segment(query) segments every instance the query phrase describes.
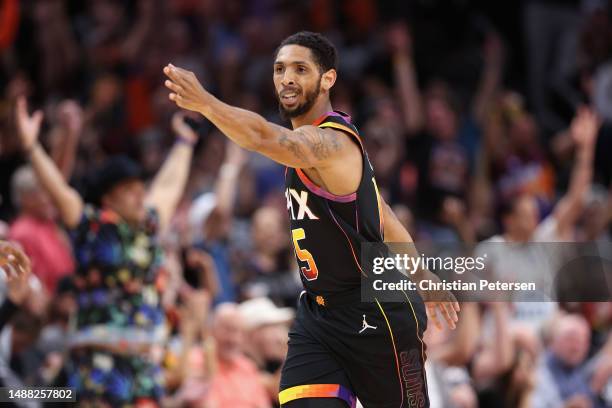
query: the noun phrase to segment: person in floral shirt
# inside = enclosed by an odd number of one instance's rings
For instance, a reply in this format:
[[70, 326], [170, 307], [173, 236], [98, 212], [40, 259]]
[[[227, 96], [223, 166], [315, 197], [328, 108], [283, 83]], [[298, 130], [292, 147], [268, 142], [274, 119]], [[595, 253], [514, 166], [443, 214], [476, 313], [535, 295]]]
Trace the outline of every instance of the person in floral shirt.
[[162, 383], [161, 370], [150, 356], [166, 339], [166, 325], [160, 297], [165, 276], [162, 266], [161, 249], [157, 241], [157, 233], [167, 225], [175, 210], [185, 187], [197, 134], [185, 123], [181, 113], [174, 116], [172, 126], [177, 135], [176, 142], [163, 165], [147, 189], [142, 178], [142, 172], [136, 163], [124, 156], [112, 157], [97, 171], [91, 190], [91, 204], [85, 205], [80, 195], [65, 182], [60, 172], [38, 141], [42, 116], [40, 110], [29, 116], [24, 98], [19, 98], [16, 111], [16, 120], [22, 145], [41, 185], [49, 194], [60, 212], [61, 220], [70, 232], [77, 264], [77, 271], [74, 282], [78, 305], [73, 333], [69, 341], [71, 347], [70, 358], [67, 365], [68, 385], [75, 388], [80, 406], [108, 406], [117, 407], [144, 403], [155, 406], [162, 396]]

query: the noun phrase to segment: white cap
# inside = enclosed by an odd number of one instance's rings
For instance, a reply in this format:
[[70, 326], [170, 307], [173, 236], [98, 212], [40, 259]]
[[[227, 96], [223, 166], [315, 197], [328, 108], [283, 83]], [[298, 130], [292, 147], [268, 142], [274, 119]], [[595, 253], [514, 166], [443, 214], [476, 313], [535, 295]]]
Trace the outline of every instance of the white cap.
[[209, 192], [201, 195], [194, 200], [189, 210], [188, 221], [192, 235], [192, 240], [198, 240], [203, 238], [203, 224], [211, 214], [217, 205], [215, 193]]
[[239, 310], [243, 317], [247, 329], [250, 330], [266, 325], [288, 323], [294, 318], [295, 314], [292, 308], [278, 308], [268, 297], [259, 297], [242, 302], [239, 306]]

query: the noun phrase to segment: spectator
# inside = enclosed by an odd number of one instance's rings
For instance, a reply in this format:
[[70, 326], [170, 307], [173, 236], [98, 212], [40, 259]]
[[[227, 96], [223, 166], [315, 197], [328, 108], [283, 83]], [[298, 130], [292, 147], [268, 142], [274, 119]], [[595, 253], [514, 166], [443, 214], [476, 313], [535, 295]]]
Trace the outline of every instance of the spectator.
[[9, 236], [15, 241], [20, 243], [32, 261], [33, 272], [41, 281], [49, 295], [54, 293], [59, 280], [73, 273], [75, 268], [72, 252], [67, 236], [56, 224], [54, 219], [56, 213], [48, 193], [39, 184], [33, 171], [30, 166], [24, 166], [14, 173], [12, 183], [12, 196], [15, 202], [15, 206], [19, 211], [19, 215], [11, 226]]
[[189, 213], [189, 222], [194, 245], [210, 253], [214, 261], [220, 290], [215, 298], [215, 303], [234, 301], [236, 297], [235, 278], [231, 270], [230, 263], [229, 244], [228, 239], [232, 228], [233, 218], [233, 210], [238, 179], [246, 158], [245, 153], [241, 148], [233, 144], [228, 144], [226, 150], [226, 158], [220, 169], [214, 192], [205, 193], [195, 199]]
[[[573, 239], [577, 222], [583, 207], [585, 196], [591, 185], [593, 170], [593, 155], [598, 126], [598, 120], [592, 112], [581, 108], [573, 122], [571, 130], [578, 147], [569, 190], [554, 208], [552, 214], [540, 222], [538, 209], [534, 196], [530, 194], [519, 195], [504, 204], [501, 215], [504, 235], [496, 235], [485, 241], [481, 248], [489, 254], [488, 269], [499, 279], [526, 282], [538, 282], [539, 291], [551, 288], [555, 273], [563, 257], [563, 252], [553, 252], [554, 247], [541, 245], [517, 246], [503, 246], [498, 243], [555, 242]], [[537, 302], [519, 302], [515, 304], [515, 319], [527, 324], [536, 329], [540, 329], [544, 321], [551, 318], [557, 308], [555, 303], [542, 301], [541, 297]], [[519, 296], [528, 295], [520, 292]], [[512, 259], [511, 263], [506, 261]]]
[[251, 358], [258, 368], [263, 381], [271, 398], [276, 399], [280, 383], [281, 367], [284, 361], [287, 350], [289, 323], [294, 319], [294, 311], [290, 308], [277, 308], [269, 298], [262, 297], [248, 300], [240, 304], [239, 308], [243, 319], [246, 323], [247, 337], [251, 340], [245, 344], [245, 354]]
[[407, 146], [409, 154], [408, 158], [412, 161], [418, 174], [418, 208], [421, 215], [436, 223], [443, 223], [444, 201], [448, 194], [465, 200], [469, 186], [469, 177], [473, 173], [480, 135], [480, 129], [484, 124], [489, 105], [501, 79], [503, 51], [500, 39], [492, 33], [488, 35], [484, 49], [485, 64], [476, 96], [469, 112], [460, 112], [458, 102], [448, 83], [441, 81], [432, 81], [422, 96], [418, 87], [412, 55], [412, 40], [405, 26], [397, 25], [389, 31], [389, 39], [393, 56], [395, 78], [404, 110], [403, 115], [407, 131], [412, 137]]
[[550, 207], [554, 197], [555, 173], [540, 142], [539, 129], [533, 116], [525, 110], [522, 99], [519, 94], [507, 92], [501, 96], [497, 109], [493, 108], [486, 123], [486, 129], [484, 133], [486, 153], [490, 176], [499, 202], [504, 202], [519, 194], [526, 193], [534, 196], [538, 201], [538, 205], [547, 211]]
[[281, 304], [293, 305], [300, 289], [297, 279], [296, 268], [286, 232], [285, 220], [278, 208], [270, 206], [262, 206], [256, 210], [252, 217], [251, 236], [252, 247], [251, 252], [246, 255], [242, 265], [244, 277], [242, 284], [244, 297], [249, 298], [267, 296]]
[[[241, 315], [237, 305], [230, 303], [225, 303], [218, 306], [214, 313], [212, 323], [212, 336], [215, 341], [217, 370], [212, 380], [206, 402], [207, 406], [212, 408], [231, 407], [250, 407], [263, 408], [271, 406], [270, 399], [266, 388], [263, 383], [255, 364], [244, 355], [245, 337], [245, 320]], [[235, 392], [238, 388], [241, 392]]]
[[[25, 100], [20, 98], [16, 113], [20, 139], [38, 179], [58, 207], [62, 221], [71, 231], [78, 267], [75, 285], [79, 292], [78, 301], [76, 331], [71, 337], [72, 350], [68, 367], [69, 385], [75, 387], [81, 402], [103, 401], [108, 404], [116, 405], [149, 399], [158, 400], [163, 392], [159, 370], [147, 356], [150, 347], [165, 339], [164, 316], [160, 301], [162, 287], [158, 287], [161, 271], [160, 249], [155, 239], [156, 233], [168, 224], [185, 186], [196, 135], [187, 125], [174, 122], [178, 141], [146, 193], [138, 166], [128, 159], [120, 157], [110, 159], [98, 173], [91, 195], [101, 208], [85, 206], [79, 194], [66, 184], [58, 170], [37, 141], [42, 120], [41, 111], [29, 117]], [[132, 384], [126, 388], [119, 384]]]
[[547, 407], [585, 407], [602, 408], [606, 406], [603, 400], [591, 389], [589, 381], [597, 362], [598, 356], [587, 359], [590, 341], [590, 333], [588, 325], [585, 319], [578, 315], [567, 315], [559, 318], [554, 328], [550, 345], [545, 352], [540, 363], [538, 375], [539, 382], [532, 395], [532, 401], [534, 408]]

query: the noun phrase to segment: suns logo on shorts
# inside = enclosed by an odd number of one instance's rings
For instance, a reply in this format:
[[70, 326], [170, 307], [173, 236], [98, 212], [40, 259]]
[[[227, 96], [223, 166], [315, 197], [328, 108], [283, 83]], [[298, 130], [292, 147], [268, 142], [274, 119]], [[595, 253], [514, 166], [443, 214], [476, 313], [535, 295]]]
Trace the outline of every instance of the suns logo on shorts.
[[308, 191], [300, 191], [299, 194], [296, 190], [287, 188], [285, 191], [285, 195], [287, 202], [287, 209], [289, 213], [291, 220], [301, 220], [306, 218], [313, 220], [317, 220], [319, 219], [312, 211], [307, 205], [308, 197]]
[[425, 397], [422, 391], [423, 387], [422, 370], [422, 366], [419, 353], [416, 349], [409, 352], [404, 351], [400, 353], [402, 379], [403, 379], [408, 399], [408, 406], [412, 408], [422, 408], [425, 404]]

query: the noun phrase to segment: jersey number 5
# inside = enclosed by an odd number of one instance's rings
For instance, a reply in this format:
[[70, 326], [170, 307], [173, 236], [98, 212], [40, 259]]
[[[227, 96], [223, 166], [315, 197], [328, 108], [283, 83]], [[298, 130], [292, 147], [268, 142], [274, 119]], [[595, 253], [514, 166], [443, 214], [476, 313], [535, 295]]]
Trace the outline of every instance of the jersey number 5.
[[316, 280], [318, 277], [318, 269], [315, 261], [312, 255], [308, 250], [300, 248], [298, 241], [299, 241], [305, 238], [305, 232], [303, 228], [292, 229], [292, 236], [294, 248], [298, 259], [303, 262], [306, 262], [308, 266], [300, 268], [303, 275], [309, 281]]

